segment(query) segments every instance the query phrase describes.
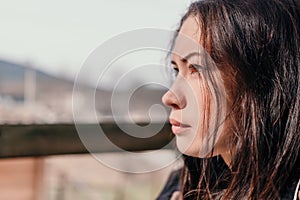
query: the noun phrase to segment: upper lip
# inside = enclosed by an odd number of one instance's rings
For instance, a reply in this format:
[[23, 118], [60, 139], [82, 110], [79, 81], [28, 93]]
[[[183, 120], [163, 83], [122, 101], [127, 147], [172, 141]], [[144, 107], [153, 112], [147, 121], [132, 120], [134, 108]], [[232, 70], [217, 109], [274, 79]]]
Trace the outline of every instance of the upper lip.
[[172, 125], [175, 126], [186, 127], [190, 127], [190, 125], [186, 124], [184, 124], [174, 119], [170, 118], [169, 120]]

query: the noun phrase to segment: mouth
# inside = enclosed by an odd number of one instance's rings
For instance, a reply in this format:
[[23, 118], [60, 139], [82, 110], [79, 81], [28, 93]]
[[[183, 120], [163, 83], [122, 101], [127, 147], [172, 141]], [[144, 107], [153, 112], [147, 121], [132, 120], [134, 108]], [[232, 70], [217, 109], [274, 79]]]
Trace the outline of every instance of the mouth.
[[184, 124], [174, 119], [171, 119], [169, 120], [172, 126], [172, 128], [171, 128], [173, 133], [176, 135], [181, 133], [191, 128], [191, 126], [187, 124]]

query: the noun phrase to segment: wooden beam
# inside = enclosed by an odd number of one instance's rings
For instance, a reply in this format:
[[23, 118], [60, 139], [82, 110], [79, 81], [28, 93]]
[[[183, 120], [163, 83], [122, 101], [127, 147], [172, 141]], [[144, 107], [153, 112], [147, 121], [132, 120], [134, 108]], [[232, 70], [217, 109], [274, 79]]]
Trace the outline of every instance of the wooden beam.
[[[151, 129], [144, 128], [150, 132], [153, 130], [160, 130], [158, 133], [150, 137], [143, 138], [146, 131], [141, 131], [141, 137], [135, 137], [127, 134], [114, 123], [103, 123], [105, 124], [100, 124], [104, 134], [99, 134], [99, 124], [81, 124], [77, 126], [77, 129], [74, 124], [63, 124], [41, 125], [0, 125], [0, 158], [16, 157], [39, 156], [66, 154], [76, 154], [93, 152], [98, 153], [118, 151], [126, 150], [127, 151], [140, 151], [164, 148], [172, 148], [174, 145], [172, 139], [172, 135], [170, 131], [170, 125], [161, 123], [151, 124]], [[135, 129], [135, 124], [122, 124], [121, 127], [126, 127], [126, 130]], [[84, 144], [88, 144], [89, 152]], [[142, 126], [146, 126], [148, 124], [139, 124]], [[80, 137], [77, 131], [80, 130]]]

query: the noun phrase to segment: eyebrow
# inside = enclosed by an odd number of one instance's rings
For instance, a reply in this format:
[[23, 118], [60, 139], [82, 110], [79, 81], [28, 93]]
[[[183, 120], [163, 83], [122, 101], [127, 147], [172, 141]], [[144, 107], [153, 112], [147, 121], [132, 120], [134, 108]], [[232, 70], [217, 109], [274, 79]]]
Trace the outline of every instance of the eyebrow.
[[[186, 63], [188, 60], [190, 58], [194, 56], [197, 56], [201, 54], [198, 52], [193, 52], [191, 53], [190, 53], [179, 60], [182, 62]], [[176, 62], [173, 60], [171, 60], [171, 64], [173, 64], [177, 66], [178, 66]]]

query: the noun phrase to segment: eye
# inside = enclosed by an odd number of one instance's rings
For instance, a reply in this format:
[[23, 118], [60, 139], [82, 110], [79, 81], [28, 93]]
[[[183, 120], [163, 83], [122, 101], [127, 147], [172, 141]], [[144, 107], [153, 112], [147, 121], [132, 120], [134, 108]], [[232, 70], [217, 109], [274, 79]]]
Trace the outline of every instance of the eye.
[[179, 69], [176, 67], [172, 67], [172, 75], [173, 77], [177, 77], [179, 72]]
[[189, 65], [188, 69], [189, 67], [189, 73], [192, 75], [199, 75], [199, 71], [201, 68], [201, 66], [193, 64]]

